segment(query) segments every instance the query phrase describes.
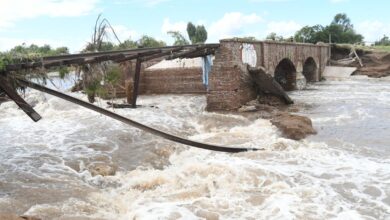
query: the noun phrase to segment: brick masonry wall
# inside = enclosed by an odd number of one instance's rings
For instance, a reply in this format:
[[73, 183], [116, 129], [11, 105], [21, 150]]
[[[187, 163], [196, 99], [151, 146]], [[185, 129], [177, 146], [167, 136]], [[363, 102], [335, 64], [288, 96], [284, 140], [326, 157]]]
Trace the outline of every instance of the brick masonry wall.
[[[140, 95], [145, 94], [206, 94], [207, 91], [202, 82], [202, 68], [198, 67], [194, 68], [178, 68], [156, 69], [151, 70], [146, 68], [156, 63], [157, 62], [146, 62], [142, 64], [140, 78], [139, 93]], [[131, 94], [133, 90], [133, 83], [135, 62], [129, 62], [122, 66], [122, 77], [115, 90], [115, 91], [110, 87], [108, 88], [108, 93], [105, 98], [124, 98], [128, 97], [125, 90], [128, 89]], [[132, 98], [132, 95], [128, 96]]]
[[224, 110], [234, 110], [239, 108], [242, 104], [254, 99], [256, 95], [252, 84], [244, 80], [246, 72], [246, 66], [241, 61], [241, 42], [221, 42], [221, 45], [216, 54], [213, 67], [209, 77], [209, 92], [207, 96], [207, 111]]
[[202, 80], [202, 68], [169, 68], [167, 69], [157, 69], [149, 70], [147, 69], [141, 72], [140, 85], [140, 94], [202, 94], [206, 94], [206, 89], [203, 85]]

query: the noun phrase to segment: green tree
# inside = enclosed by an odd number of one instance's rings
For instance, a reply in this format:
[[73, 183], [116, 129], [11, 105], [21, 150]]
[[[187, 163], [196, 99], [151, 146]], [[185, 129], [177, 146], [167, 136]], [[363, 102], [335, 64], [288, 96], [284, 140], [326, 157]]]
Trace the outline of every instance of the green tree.
[[169, 31], [168, 34], [172, 36], [174, 39], [175, 40], [173, 45], [175, 46], [186, 45], [191, 44], [188, 41], [180, 32], [176, 31]]
[[16, 56], [20, 57], [41, 56], [49, 56], [65, 54], [69, 54], [69, 49], [66, 47], [53, 48], [49, 45], [39, 46], [32, 44], [30, 46], [26, 46], [26, 44], [21, 44], [23, 45], [18, 45], [11, 49], [8, 53], [13, 55]]
[[106, 41], [102, 41], [97, 44], [92, 43], [88, 43], [83, 52], [89, 52], [106, 51], [110, 51], [114, 49], [114, 44], [111, 42]]
[[196, 43], [205, 43], [208, 37], [208, 34], [204, 26], [202, 25], [198, 26], [197, 25], [196, 38]]
[[343, 29], [343, 31], [345, 31], [353, 29], [353, 24], [352, 26], [351, 21], [345, 13], [340, 13], [336, 14], [331, 24], [332, 25], [338, 25], [342, 27]]
[[331, 24], [324, 29], [324, 35], [331, 36], [331, 39], [332, 43], [348, 43], [352, 44], [359, 43], [363, 42], [363, 38], [364, 39], [362, 35], [356, 33], [354, 29], [349, 29], [345, 30], [345, 29], [346, 28], [341, 25], [333, 24]]
[[353, 28], [351, 21], [346, 14], [341, 13], [336, 15], [330, 24], [324, 27], [320, 25], [310, 26], [306, 26], [299, 30], [295, 34], [295, 38], [297, 42], [317, 43], [318, 42], [328, 42], [330, 36], [333, 43], [351, 43], [351, 44], [363, 42], [363, 35], [357, 34]]
[[390, 46], [390, 40], [388, 36], [384, 35], [380, 40], [375, 42], [375, 45], [378, 46]]
[[130, 39], [129, 39], [127, 40], [126, 40], [119, 44], [116, 48], [117, 49], [123, 50], [124, 49], [133, 49], [138, 47], [138, 46], [137, 42], [134, 41]]
[[194, 44], [195, 41], [196, 43], [196, 30], [197, 30], [195, 26], [192, 22], [189, 22], [187, 25], [187, 33], [191, 42]]
[[301, 29], [295, 33], [294, 37], [297, 42], [314, 43], [316, 43], [320, 41], [324, 41], [322, 32], [323, 32], [324, 29], [325, 28], [320, 25], [317, 25], [313, 26], [306, 26]]
[[52, 52], [52, 49], [50, 45], [45, 44], [44, 46], [40, 47], [38, 47], [38, 52], [44, 54], [48, 54]]
[[272, 32], [268, 34], [266, 38], [267, 40], [280, 41], [284, 41], [284, 40], [283, 36], [279, 36], [274, 32]]
[[190, 40], [192, 44], [206, 43], [208, 36], [208, 34], [204, 26], [203, 25], [195, 26], [193, 23], [189, 22], [187, 26], [187, 32]]
[[143, 35], [138, 41], [137, 43], [139, 47], [143, 48], [158, 47], [162, 47], [166, 46], [166, 43], [162, 41], [159, 41], [152, 37], [145, 35]]
[[55, 49], [55, 53], [59, 55], [65, 54], [69, 54], [69, 49], [66, 47], [59, 47]]

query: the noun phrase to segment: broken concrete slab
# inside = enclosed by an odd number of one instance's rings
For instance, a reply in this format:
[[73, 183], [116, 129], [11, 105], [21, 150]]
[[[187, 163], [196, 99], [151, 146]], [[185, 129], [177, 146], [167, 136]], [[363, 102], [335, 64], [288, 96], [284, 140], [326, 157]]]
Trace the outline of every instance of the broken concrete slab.
[[356, 67], [349, 67], [331, 66], [326, 66], [324, 71], [322, 75], [325, 79], [331, 79], [346, 78], [350, 77], [357, 69]]

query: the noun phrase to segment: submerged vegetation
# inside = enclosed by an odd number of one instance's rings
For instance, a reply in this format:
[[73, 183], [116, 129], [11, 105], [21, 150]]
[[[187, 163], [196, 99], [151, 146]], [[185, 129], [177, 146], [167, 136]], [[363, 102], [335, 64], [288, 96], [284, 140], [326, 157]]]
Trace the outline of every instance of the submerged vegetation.
[[[118, 68], [118, 64], [114, 64], [108, 61], [106, 62], [91, 64], [85, 64], [78, 67], [76, 71], [78, 76], [81, 77], [79, 84], [81, 84], [84, 91], [87, 94], [89, 102], [93, 103], [96, 96], [105, 96], [108, 92], [105, 86], [107, 83], [112, 89], [114, 86], [114, 80], [112, 80], [117, 78], [110, 75]], [[101, 15], [99, 15], [95, 23], [94, 30], [91, 40], [86, 46], [83, 50], [83, 52], [97, 52], [110, 50], [114, 50], [114, 45], [109, 40], [110, 35], [114, 35], [120, 46], [121, 42], [117, 36], [114, 29], [106, 18], [101, 18]]]
[[[88, 100], [91, 102], [95, 102], [95, 96], [108, 98], [116, 96], [116, 89], [121, 78], [122, 68], [121, 64], [114, 63], [110, 61], [106, 61], [101, 63], [83, 65], [77, 68], [77, 75], [80, 76], [80, 82], [77, 84], [81, 84], [84, 91], [88, 96]], [[91, 40], [82, 51], [85, 52], [97, 52], [113, 50], [118, 50], [140, 48], [159, 47], [163, 47], [167, 45], [166, 43], [144, 34], [139, 40], [135, 41], [128, 39], [122, 42], [120, 40], [117, 36], [113, 27], [112, 27], [107, 19], [103, 18], [99, 15], [95, 23], [94, 31]], [[115, 44], [110, 40], [113, 35], [118, 44]], [[111, 90], [114, 94], [109, 94]]]

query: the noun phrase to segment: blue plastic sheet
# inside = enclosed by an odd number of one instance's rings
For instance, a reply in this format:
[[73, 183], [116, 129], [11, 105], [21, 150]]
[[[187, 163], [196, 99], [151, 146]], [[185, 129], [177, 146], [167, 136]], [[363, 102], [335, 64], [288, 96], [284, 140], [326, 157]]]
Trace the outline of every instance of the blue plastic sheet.
[[203, 83], [208, 89], [209, 79], [209, 74], [211, 70], [211, 67], [213, 64], [211, 55], [207, 55], [209, 56], [202, 57], [202, 63], [203, 79]]

